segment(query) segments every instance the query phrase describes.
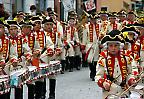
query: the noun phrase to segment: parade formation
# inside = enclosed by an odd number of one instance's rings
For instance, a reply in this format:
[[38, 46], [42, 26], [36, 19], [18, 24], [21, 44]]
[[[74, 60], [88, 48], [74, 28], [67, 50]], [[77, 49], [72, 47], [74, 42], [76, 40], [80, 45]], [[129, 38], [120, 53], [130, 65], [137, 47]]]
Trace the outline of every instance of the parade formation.
[[[49, 99], [55, 99], [56, 75], [61, 73], [63, 74], [67, 71], [72, 72], [75, 70], [79, 70], [83, 67], [89, 66], [90, 74], [88, 74], [91, 80], [96, 82], [96, 83], [102, 90], [102, 95], [103, 99], [118, 99], [125, 98], [130, 99], [135, 96], [136, 97], [132, 99], [144, 99], [144, 17], [138, 15], [132, 11], [127, 12], [123, 10], [116, 12], [99, 11], [101, 12], [92, 11], [90, 14], [83, 10], [81, 17], [79, 18], [75, 10], [73, 10], [68, 13], [68, 22], [58, 21], [57, 18], [57, 14], [52, 8], [48, 7], [46, 13], [40, 13], [37, 15], [33, 11], [28, 14], [21, 11], [14, 16], [12, 20], [7, 19], [8, 15], [3, 17], [0, 21], [0, 99], [10, 99], [10, 94], [12, 93], [12, 89], [14, 89], [15, 99], [23, 99], [23, 85], [26, 84], [28, 88], [28, 99], [46, 99], [46, 79], [49, 79]], [[35, 10], [35, 7], [31, 7], [30, 9]]]

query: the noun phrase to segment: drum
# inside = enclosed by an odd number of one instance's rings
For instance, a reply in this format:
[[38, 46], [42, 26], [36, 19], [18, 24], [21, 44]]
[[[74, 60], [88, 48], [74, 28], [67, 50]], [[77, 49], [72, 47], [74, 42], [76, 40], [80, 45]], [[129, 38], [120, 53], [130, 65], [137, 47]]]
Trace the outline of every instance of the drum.
[[10, 73], [10, 83], [11, 87], [18, 87], [22, 85], [27, 82], [27, 81], [29, 78], [29, 73], [27, 69], [23, 68], [18, 70], [17, 70]]
[[29, 81], [27, 82], [31, 82], [37, 80], [39, 77], [39, 71], [36, 66], [28, 66], [29, 73], [30, 77], [29, 75]]
[[119, 96], [115, 94], [110, 94], [105, 98], [108, 99], [130, 99], [127, 97], [129, 96], [125, 94], [121, 96]]
[[9, 76], [7, 75], [0, 75], [0, 94], [4, 94], [10, 91], [10, 89]]
[[130, 98], [131, 99], [143, 99], [143, 95], [141, 94], [144, 94], [138, 91], [131, 91]]
[[111, 94], [107, 96], [106, 99], [119, 99], [119, 96], [118, 96], [114, 94]]
[[61, 71], [61, 66], [60, 61], [50, 61], [50, 65], [52, 65], [53, 71], [52, 69], [52, 73], [57, 73]]
[[45, 63], [42, 63], [39, 65], [40, 69], [40, 78], [43, 77], [48, 76], [51, 72], [51, 66], [50, 65]]

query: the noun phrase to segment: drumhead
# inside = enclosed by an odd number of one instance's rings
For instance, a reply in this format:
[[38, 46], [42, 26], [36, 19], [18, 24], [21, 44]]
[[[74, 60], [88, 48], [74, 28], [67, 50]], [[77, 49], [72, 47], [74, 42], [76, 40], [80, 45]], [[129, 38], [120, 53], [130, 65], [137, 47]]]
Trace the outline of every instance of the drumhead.
[[18, 70], [17, 70], [10, 73], [10, 76], [15, 75], [19, 76], [20, 75], [24, 74], [27, 70], [28, 69], [23, 68]]
[[130, 98], [133, 99], [140, 99], [141, 98], [141, 94], [135, 91], [131, 91]]
[[49, 65], [45, 63], [44, 63], [42, 63], [38, 66], [41, 67], [45, 67]]
[[107, 99], [120, 99], [117, 95], [113, 94], [109, 94], [106, 98]]
[[10, 77], [7, 75], [0, 75], [0, 79], [6, 78]]
[[55, 64], [60, 63], [60, 61], [50, 61], [50, 64]]
[[35, 66], [28, 66], [29, 71], [33, 71], [37, 69], [37, 67]]

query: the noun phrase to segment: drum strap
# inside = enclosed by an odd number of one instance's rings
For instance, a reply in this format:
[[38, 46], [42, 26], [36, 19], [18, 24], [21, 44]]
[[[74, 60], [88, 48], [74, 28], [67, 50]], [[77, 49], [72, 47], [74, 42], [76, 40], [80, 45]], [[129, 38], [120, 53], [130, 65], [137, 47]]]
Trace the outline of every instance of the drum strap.
[[[6, 60], [4, 61], [7, 62], [9, 61], [10, 49], [10, 42], [9, 43], [9, 47], [8, 56]], [[10, 41], [10, 37], [9, 40]]]
[[[125, 87], [126, 83], [126, 79], [127, 78], [123, 79], [122, 83], [120, 85], [121, 87]], [[126, 63], [126, 69], [127, 67], [127, 61], [125, 55], [123, 55], [123, 57]], [[128, 70], [127, 71], [128, 73]]]
[[42, 55], [46, 50], [47, 49], [46, 46], [46, 35], [44, 33], [44, 36], [45, 40], [44, 38], [45, 42], [44, 40], [45, 44], [44, 42], [45, 45], [41, 52]]
[[106, 64], [107, 74], [106, 75], [108, 80], [113, 81], [114, 79], [111, 75], [110, 77], [110, 73], [108, 67], [108, 58], [107, 60], [108, 54], [108, 49], [107, 52], [107, 57], [105, 58]]

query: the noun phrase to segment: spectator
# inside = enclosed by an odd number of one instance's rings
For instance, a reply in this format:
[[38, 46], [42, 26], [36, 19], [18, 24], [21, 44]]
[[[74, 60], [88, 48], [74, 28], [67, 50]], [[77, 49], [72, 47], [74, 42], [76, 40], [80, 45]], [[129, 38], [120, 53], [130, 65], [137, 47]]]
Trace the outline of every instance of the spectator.
[[9, 13], [4, 10], [4, 5], [2, 4], [0, 4], [0, 18], [4, 17], [2, 18], [5, 18], [1, 21], [7, 20], [9, 17], [10, 16]]
[[31, 5], [30, 8], [30, 12], [31, 10], [30, 15], [36, 15], [36, 6], [35, 5]]

